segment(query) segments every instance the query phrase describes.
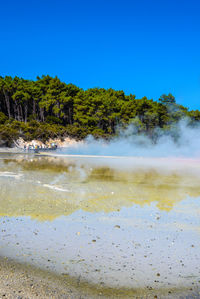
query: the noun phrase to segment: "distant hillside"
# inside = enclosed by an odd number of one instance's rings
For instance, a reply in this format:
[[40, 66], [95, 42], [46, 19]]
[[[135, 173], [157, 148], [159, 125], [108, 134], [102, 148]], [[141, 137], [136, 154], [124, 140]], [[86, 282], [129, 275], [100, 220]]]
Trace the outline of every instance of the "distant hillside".
[[135, 95], [125, 95], [123, 91], [117, 91], [112, 89], [92, 88], [85, 91], [74, 85], [61, 82], [57, 77], [53, 78], [48, 76], [37, 77], [37, 81], [27, 80], [22, 78], [6, 76], [7, 77], [0, 77], [0, 140], [8, 145], [12, 144], [12, 140], [22, 136], [26, 140], [30, 140], [36, 138], [44, 141], [50, 138], [69, 136], [79, 139], [83, 139], [90, 134], [96, 137], [110, 138], [117, 133], [118, 128], [125, 128], [130, 124], [134, 124], [139, 134], [143, 133], [151, 136], [157, 127], [166, 130], [183, 118], [188, 117], [190, 125], [194, 125], [200, 121], [200, 111], [188, 111], [187, 108], [176, 103], [175, 98], [170, 94], [166, 95], [162, 95], [158, 101], [149, 100], [145, 96], [141, 99], [136, 99]]

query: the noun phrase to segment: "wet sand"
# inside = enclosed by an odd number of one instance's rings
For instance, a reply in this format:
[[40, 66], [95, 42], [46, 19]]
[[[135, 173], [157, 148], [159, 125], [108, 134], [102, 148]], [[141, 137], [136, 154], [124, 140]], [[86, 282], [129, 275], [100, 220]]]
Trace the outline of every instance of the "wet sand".
[[66, 286], [55, 276], [51, 274], [37, 269], [32, 267], [19, 264], [15, 263], [4, 258], [0, 258], [0, 298], [63, 298], [80, 298], [80, 294], [74, 289], [66, 285]]
[[158, 290], [149, 288], [148, 290], [140, 289], [135, 290], [121, 289], [103, 288], [85, 283], [80, 283], [76, 280], [69, 277], [56, 275], [50, 272], [38, 269], [29, 265], [20, 264], [5, 258], [0, 258], [0, 298], [16, 298], [20, 299], [31, 298], [53, 298], [82, 299], [96, 299], [121, 298], [119, 299], [138, 298], [144, 299], [151, 298], [200, 298], [200, 290], [196, 287], [188, 289], [178, 289]]
[[5, 258], [0, 258], [0, 298], [61, 298], [71, 298], [75, 299], [86, 298], [102, 298], [101, 294], [92, 294], [92, 292], [87, 290], [83, 291], [76, 288], [72, 281], [68, 281], [66, 278], [58, 276], [50, 272], [44, 271], [31, 266], [14, 262]]

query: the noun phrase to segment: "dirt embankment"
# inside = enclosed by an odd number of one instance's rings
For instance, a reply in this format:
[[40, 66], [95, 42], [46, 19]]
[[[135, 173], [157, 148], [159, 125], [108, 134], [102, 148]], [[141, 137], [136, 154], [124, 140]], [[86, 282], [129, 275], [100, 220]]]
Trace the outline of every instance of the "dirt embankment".
[[59, 148], [76, 147], [83, 143], [83, 141], [78, 141], [74, 139], [67, 137], [63, 139], [50, 139], [45, 143], [41, 142], [43, 141], [37, 140], [25, 141], [21, 138], [14, 142], [14, 145], [19, 148], [23, 148], [22, 149], [25, 147], [32, 146], [46, 147], [50, 147], [52, 144], [56, 144], [58, 147]]

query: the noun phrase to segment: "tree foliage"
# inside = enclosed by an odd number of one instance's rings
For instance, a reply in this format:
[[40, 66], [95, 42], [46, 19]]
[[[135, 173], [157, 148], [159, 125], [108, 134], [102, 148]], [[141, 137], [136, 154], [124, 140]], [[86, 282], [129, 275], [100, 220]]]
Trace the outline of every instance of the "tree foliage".
[[90, 134], [96, 137], [103, 137], [108, 138], [116, 133], [119, 127], [124, 128], [130, 124], [134, 124], [137, 128], [138, 132], [147, 133], [150, 137], [155, 128], [165, 129], [177, 122], [184, 117], [190, 117], [191, 123], [192, 124], [200, 121], [200, 113], [198, 110], [189, 112], [187, 108], [177, 104], [172, 94], [162, 95], [158, 101], [154, 101], [145, 97], [141, 99], [136, 99], [135, 95], [127, 95], [122, 91], [117, 91], [113, 89], [93, 88], [84, 90], [72, 84], [67, 84], [63, 82], [57, 77], [51, 77], [47, 75], [38, 78], [34, 81], [16, 77], [13, 78], [9, 76], [4, 77], [0, 77], [0, 138], [8, 141], [12, 139], [21, 136], [26, 139], [38, 138], [44, 140], [50, 137], [57, 137], [66, 135], [81, 139]]

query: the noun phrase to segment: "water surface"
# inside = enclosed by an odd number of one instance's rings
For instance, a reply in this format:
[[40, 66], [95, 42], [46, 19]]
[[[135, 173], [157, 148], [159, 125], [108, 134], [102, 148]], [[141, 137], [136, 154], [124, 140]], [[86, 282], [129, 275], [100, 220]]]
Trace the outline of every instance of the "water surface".
[[200, 277], [200, 228], [199, 224], [200, 204], [200, 169], [198, 161], [191, 160], [96, 157], [42, 156], [5, 154], [1, 153], [0, 158], [0, 223], [1, 227], [0, 236], [0, 255], [58, 273], [60, 275], [73, 277], [79, 282], [85, 282], [106, 288], [151, 289], [163, 289], [198, 288]]

